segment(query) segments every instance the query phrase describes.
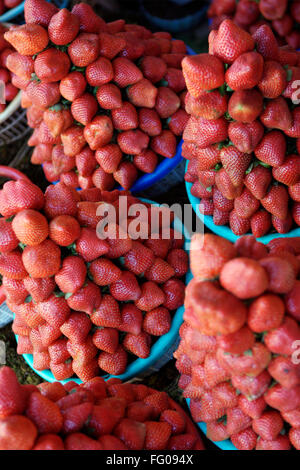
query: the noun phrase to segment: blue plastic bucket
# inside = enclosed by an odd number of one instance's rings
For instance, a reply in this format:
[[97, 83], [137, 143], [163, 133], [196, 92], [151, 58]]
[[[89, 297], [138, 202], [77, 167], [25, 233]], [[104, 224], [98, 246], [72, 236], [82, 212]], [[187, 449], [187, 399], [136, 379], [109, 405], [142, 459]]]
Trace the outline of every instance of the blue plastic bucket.
[[[191, 188], [193, 184], [186, 182], [186, 188], [188, 197], [191, 204], [196, 214], [208, 229], [209, 229], [216, 234], [232, 242], [236, 242], [241, 236], [236, 236], [228, 226], [219, 226], [215, 225], [213, 221], [213, 217], [208, 215], [203, 215], [199, 210], [200, 199], [196, 197], [191, 194]], [[286, 234], [272, 233], [259, 238], [257, 240], [262, 243], [267, 244], [272, 240], [276, 238], [296, 237], [300, 237], [300, 227], [294, 229]], [[185, 168], [187, 172], [188, 161]]]
[[[143, 377], [157, 371], [170, 360], [172, 359], [174, 350], [177, 348], [179, 341], [179, 328], [183, 322], [184, 306], [182, 306], [177, 309], [172, 319], [171, 327], [168, 333], [158, 338], [154, 345], [152, 347], [149, 357], [144, 359], [140, 358], [137, 359], [127, 366], [126, 371], [122, 374], [115, 376], [108, 374], [102, 376], [107, 379], [114, 377], [121, 379], [123, 382], [138, 376]], [[50, 370], [37, 371], [33, 366], [33, 354], [23, 354], [24, 359], [31, 369], [44, 380], [50, 382], [55, 382], [57, 381]], [[188, 250], [189, 236], [187, 230], [179, 219], [175, 217], [173, 224], [172, 223], [173, 228], [183, 234], [185, 239], [185, 243], [184, 247], [186, 251]], [[160, 206], [160, 204], [150, 200], [142, 198], [139, 198], [144, 202], [150, 203], [156, 206]], [[61, 382], [64, 383], [71, 381], [82, 382], [79, 378], [75, 379], [71, 378]], [[188, 272], [186, 276], [186, 284], [192, 277], [191, 272]], [[17, 335], [15, 335], [17, 341], [18, 339]]]
[[[13, 20], [16, 17], [22, 14], [23, 14], [25, 1], [24, 1], [14, 8], [11, 9], [7, 11], [2, 15], [0, 17], [0, 22], [5, 22]], [[69, 2], [69, 0], [54, 0], [54, 3], [60, 8], [66, 8]], [[51, 0], [46, 0], [49, 1]]]

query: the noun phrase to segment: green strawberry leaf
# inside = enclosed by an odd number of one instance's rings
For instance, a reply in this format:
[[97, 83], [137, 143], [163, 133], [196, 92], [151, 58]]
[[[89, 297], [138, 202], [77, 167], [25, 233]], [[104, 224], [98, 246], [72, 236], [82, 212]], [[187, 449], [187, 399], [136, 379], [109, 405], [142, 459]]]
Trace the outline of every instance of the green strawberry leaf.
[[66, 293], [68, 294], [65, 294], [65, 298], [66, 300], [72, 296], [74, 294], [70, 293]]
[[251, 163], [245, 173], [247, 175], [251, 172], [254, 166], [254, 162], [251, 162]]
[[32, 296], [30, 295], [26, 297], [25, 302], [26, 303], [30, 303], [32, 300]]
[[253, 353], [251, 349], [249, 349], [245, 351], [244, 350], [243, 355], [248, 356], [253, 356]]
[[216, 171], [218, 171], [222, 168], [222, 164], [221, 163], [217, 163], [215, 167], [214, 166], [214, 171], [218, 172]]
[[205, 189], [207, 190], [205, 191], [212, 192], [212, 186], [210, 186]]
[[26, 245], [20, 242], [18, 245], [22, 250], [24, 250], [26, 246]]
[[6, 219], [7, 222], [12, 222], [15, 216], [15, 215], [12, 216]]
[[228, 85], [226, 85], [226, 91], [231, 92], [235, 91]]
[[271, 166], [261, 161], [259, 161], [259, 164], [264, 167], [267, 168], [271, 168]]

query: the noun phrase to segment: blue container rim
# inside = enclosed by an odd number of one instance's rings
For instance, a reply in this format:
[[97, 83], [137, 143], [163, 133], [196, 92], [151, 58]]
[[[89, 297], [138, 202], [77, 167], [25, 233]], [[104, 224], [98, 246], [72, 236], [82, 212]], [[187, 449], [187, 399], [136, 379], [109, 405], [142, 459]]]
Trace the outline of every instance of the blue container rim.
[[[199, 205], [201, 200], [191, 194], [191, 190], [193, 183], [185, 182], [187, 194], [190, 202], [196, 214], [200, 219], [206, 227], [216, 234], [234, 243], [241, 237], [234, 234], [231, 229], [227, 226], [218, 226], [214, 224], [212, 216], [204, 215], [199, 211]], [[262, 243], [267, 244], [272, 240], [278, 238], [296, 237], [300, 237], [300, 227], [292, 230], [286, 234], [272, 233], [259, 238], [257, 240]], [[187, 160], [186, 169], [186, 173], [188, 166], [188, 162]], [[241, 236], [252, 235], [250, 234], [246, 234]]]
[[[15, 7], [7, 11], [2, 15], [0, 17], [0, 22], [5, 22], [9, 21], [14, 18], [23, 13], [24, 9], [25, 0], [24, 1]], [[55, 2], [60, 8], [64, 8], [68, 5], [69, 1], [70, 0], [55, 0]], [[46, 0], [49, 1], [51, 0]]]
[[[101, 376], [106, 380], [110, 378], [117, 378], [125, 381], [137, 376], [159, 361], [174, 343], [178, 337], [180, 327], [183, 321], [184, 306], [177, 309], [172, 319], [171, 327], [168, 333], [158, 338], [154, 345], [151, 347], [151, 351], [149, 357], [145, 359], [138, 358], [126, 367], [126, 371], [118, 376], [107, 374]], [[52, 373], [49, 369], [41, 371], [36, 370], [33, 366], [33, 354], [23, 354], [24, 359], [33, 371], [43, 379], [48, 382], [57, 382], [57, 381]], [[173, 225], [175, 229], [179, 231], [184, 235], [185, 241], [184, 248], [187, 252], [189, 239], [188, 233], [185, 227], [179, 219], [175, 217]], [[79, 383], [83, 383], [79, 378], [70, 378], [60, 382], [65, 383], [73, 381]], [[139, 198], [144, 202], [152, 204], [159, 207], [161, 205], [149, 199]], [[186, 284], [193, 277], [190, 271], [186, 275]], [[18, 340], [17, 334], [15, 335], [17, 342]]]

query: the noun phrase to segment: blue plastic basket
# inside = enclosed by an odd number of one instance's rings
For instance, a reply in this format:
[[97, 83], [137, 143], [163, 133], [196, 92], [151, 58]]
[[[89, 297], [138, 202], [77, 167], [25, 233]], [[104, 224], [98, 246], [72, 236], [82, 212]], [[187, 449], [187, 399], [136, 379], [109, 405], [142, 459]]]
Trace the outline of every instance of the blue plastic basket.
[[[200, 212], [199, 207], [201, 200], [191, 194], [191, 188], [193, 184], [186, 182], [186, 188], [188, 197], [191, 204], [196, 214], [204, 224], [208, 228], [213, 232], [222, 237], [232, 242], [236, 242], [241, 236], [236, 236], [228, 226], [219, 226], [215, 225], [213, 221], [213, 217], [208, 215], [204, 215]], [[272, 233], [259, 238], [257, 240], [262, 243], [267, 244], [272, 240], [276, 238], [296, 237], [300, 237], [300, 227], [294, 229], [286, 234]], [[187, 172], [188, 161], [185, 168]]]
[[[102, 375], [106, 379], [115, 377], [125, 381], [129, 380], [135, 377], [143, 377], [157, 371], [170, 360], [172, 359], [173, 353], [177, 347], [180, 339], [179, 336], [179, 328], [183, 322], [184, 306], [181, 306], [175, 313], [172, 319], [170, 331], [166, 334], [158, 338], [154, 345], [152, 347], [149, 357], [145, 359], [138, 358], [129, 365], [124, 373], [117, 376], [113, 376], [108, 374]], [[47, 382], [55, 382], [57, 381], [50, 370], [37, 371], [33, 366], [33, 354], [23, 354], [24, 359], [34, 372]], [[173, 224], [173, 228], [183, 234], [185, 239], [185, 243], [184, 247], [187, 252], [189, 244], [189, 236], [188, 232], [180, 220], [176, 216]], [[161, 205], [148, 199], [140, 198], [144, 202], [150, 203], [156, 206]], [[73, 380], [81, 384], [81, 380], [77, 378], [76, 379], [70, 378], [61, 382], [65, 383]], [[192, 277], [191, 272], [188, 272], [186, 276], [186, 284]], [[18, 339], [17, 335], [15, 335], [17, 341]]]
[[[22, 14], [23, 14], [25, 1], [24, 1], [14, 8], [11, 9], [7, 11], [2, 15], [0, 17], [0, 22], [5, 22], [13, 20], [13, 19]], [[69, 0], [54, 0], [54, 3], [60, 8], [66, 8], [69, 2]], [[46, 1], [50, 1], [52, 0], [48, 0]]]

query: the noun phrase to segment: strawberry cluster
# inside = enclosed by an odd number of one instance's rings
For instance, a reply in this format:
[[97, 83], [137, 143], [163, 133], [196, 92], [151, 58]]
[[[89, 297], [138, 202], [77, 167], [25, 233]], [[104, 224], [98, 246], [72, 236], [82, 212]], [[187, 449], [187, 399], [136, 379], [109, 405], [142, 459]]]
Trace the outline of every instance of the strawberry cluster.
[[239, 450], [288, 450], [292, 446], [300, 450], [300, 366], [299, 362], [300, 342], [300, 238], [282, 238], [273, 240], [266, 246], [258, 242], [251, 235], [240, 238], [234, 245], [225, 239], [207, 233], [204, 237], [193, 237], [191, 249], [191, 269], [194, 276], [186, 290], [184, 323], [180, 329], [181, 342], [175, 354], [177, 361], [176, 366], [181, 375], [179, 383], [185, 397], [190, 399], [191, 413], [195, 421], [207, 422], [207, 436], [214, 441], [221, 441], [229, 438]]
[[141, 173], [152, 173], [161, 159], [175, 157], [177, 144], [188, 118], [184, 109], [185, 83], [180, 64], [186, 53], [186, 46], [182, 40], [173, 40], [168, 32], [152, 33], [143, 26], [126, 24], [123, 19], [107, 24], [85, 3], [76, 4], [70, 13], [67, 9], [59, 9], [43, 0], [25, 0], [25, 25], [11, 29], [4, 37], [18, 50], [8, 58], [7, 66], [15, 75], [19, 88], [23, 90], [22, 106], [27, 109], [28, 125], [35, 129], [28, 143], [35, 147], [31, 161], [35, 164], [43, 164], [44, 173], [49, 182], [61, 181], [72, 187], [85, 189], [96, 187], [102, 190], [112, 190], [118, 182], [124, 189], [129, 189]]
[[185, 180], [194, 183], [190, 192], [201, 200], [200, 211], [206, 215], [212, 215], [215, 225], [228, 225], [237, 236], [251, 231], [255, 237], [260, 237], [273, 230], [283, 234], [300, 225], [300, 108], [298, 104], [297, 78], [300, 74], [298, 53], [279, 47], [270, 28], [263, 24], [252, 36], [230, 20], [224, 20], [218, 31], [211, 31], [209, 38], [209, 54], [186, 57], [183, 61], [183, 71], [187, 85], [186, 110], [191, 115], [184, 132], [183, 156], [190, 160]]
[[[76, 375], [84, 382], [98, 375], [100, 371], [115, 375], [124, 373], [129, 360], [148, 357], [154, 340], [170, 331], [172, 312], [183, 304], [185, 285], [181, 279], [188, 271], [188, 255], [182, 248], [184, 242], [182, 235], [170, 228], [173, 215], [165, 209], [170, 217], [165, 217], [158, 207], [154, 208], [123, 191], [101, 192], [97, 187], [79, 192], [61, 182], [48, 187], [45, 194], [28, 180], [8, 181], [0, 192], [0, 212], [3, 216], [0, 220], [0, 272], [8, 306], [16, 314], [12, 329], [18, 337], [18, 354], [33, 353], [33, 367], [38, 370], [50, 369], [57, 381]], [[110, 220], [105, 229], [108, 235], [105, 239], [99, 237], [95, 229], [104, 217], [96, 214], [100, 206], [110, 203], [118, 215], [120, 200], [118, 195], [126, 195], [128, 209], [124, 215], [122, 208], [116, 222]], [[137, 203], [142, 204], [146, 215], [127, 216], [131, 206]], [[140, 227], [135, 234], [132, 227]]]
[[[6, 60], [9, 54], [10, 54], [14, 51], [8, 42], [4, 39], [4, 35], [8, 28], [0, 23], [0, 83], [4, 85], [4, 97], [6, 104], [0, 102], [0, 113], [4, 111], [8, 103], [9, 103], [14, 99], [19, 91], [18, 87], [15, 86], [13, 80], [13, 75], [9, 70], [6, 65]], [[0, 11], [1, 9], [1, 3], [0, 5]]]
[[164, 392], [159, 392], [144, 385], [124, 384], [118, 379], [111, 379], [106, 382], [98, 376], [81, 385], [71, 381], [64, 385], [58, 382], [52, 383], [45, 382], [37, 385], [20, 385], [13, 370], [3, 366], [0, 370], [0, 450], [166, 450], [200, 450], [204, 448], [196, 429], [184, 411]]
[[224, 19], [232, 19], [237, 25], [253, 34], [261, 25], [267, 25], [271, 27], [275, 34], [277, 40], [280, 45], [287, 45], [286, 49], [288, 50], [289, 46], [296, 49], [300, 48], [300, 33], [298, 27], [300, 20], [300, 5], [298, 0], [237, 0], [213, 0], [207, 14], [212, 20], [212, 29], [217, 29]]
[[0, 15], [1, 15], [6, 11], [16, 7], [17, 6], [23, 1], [21, 0], [0, 0]]

